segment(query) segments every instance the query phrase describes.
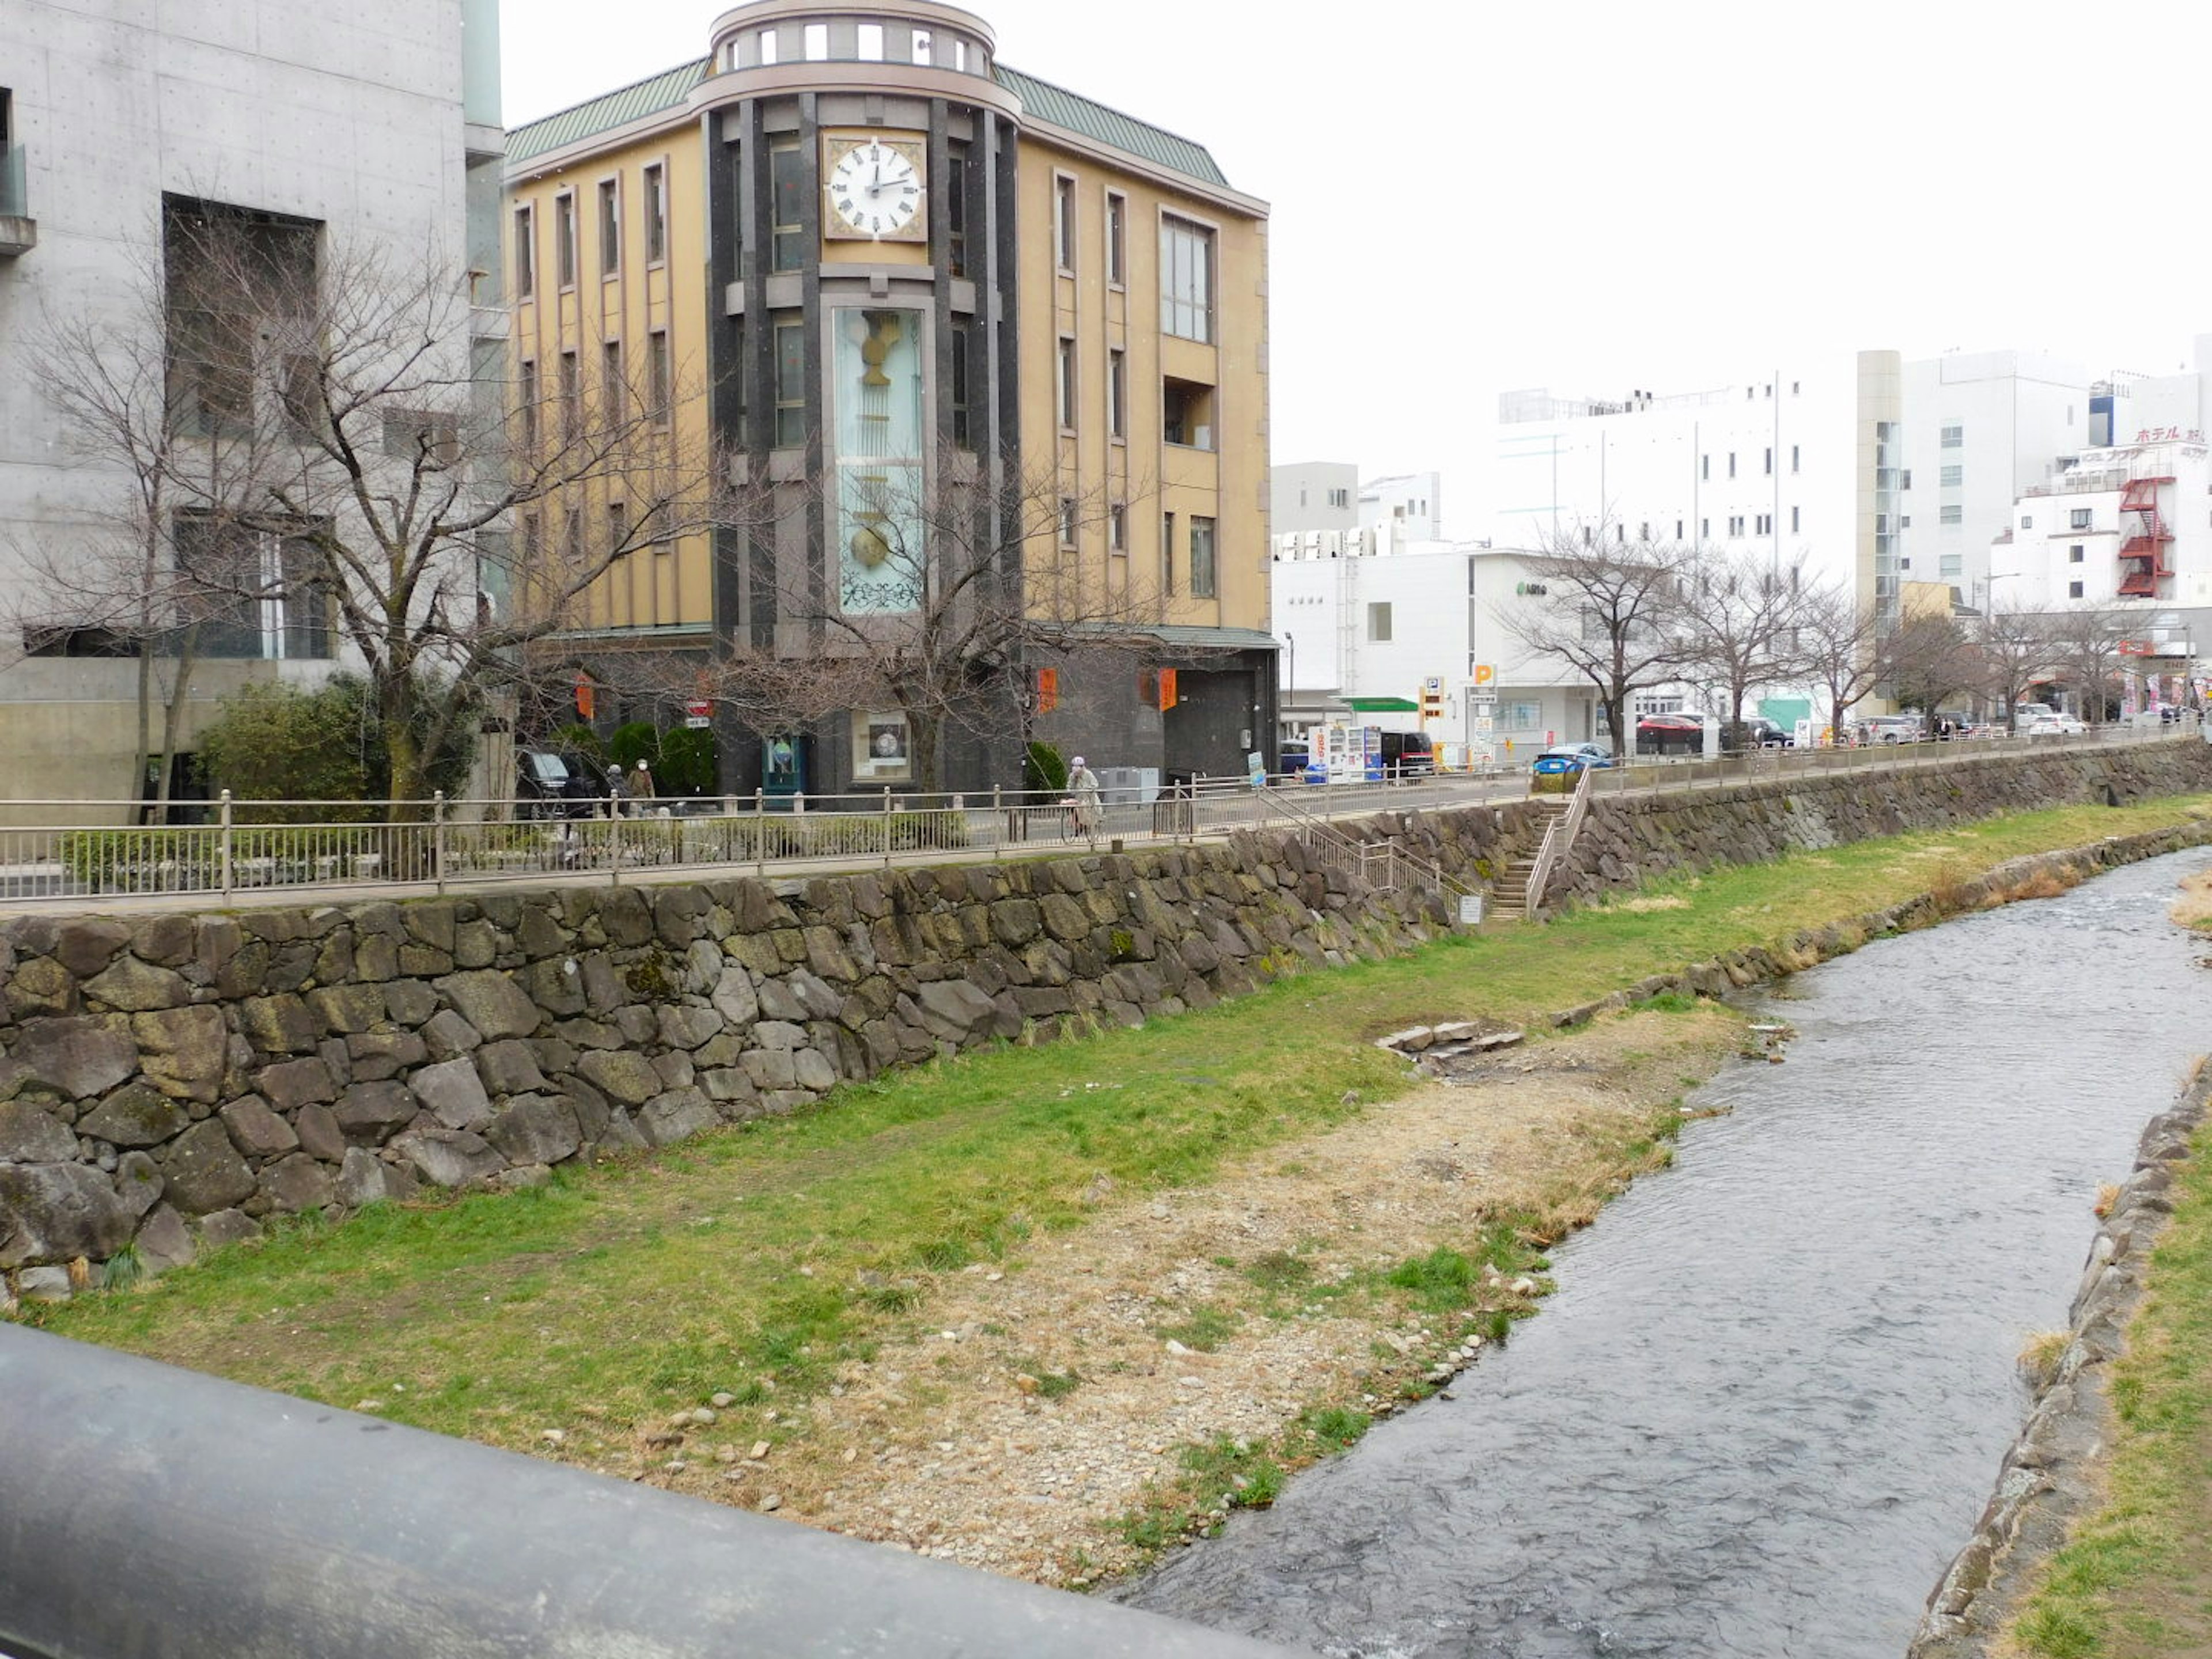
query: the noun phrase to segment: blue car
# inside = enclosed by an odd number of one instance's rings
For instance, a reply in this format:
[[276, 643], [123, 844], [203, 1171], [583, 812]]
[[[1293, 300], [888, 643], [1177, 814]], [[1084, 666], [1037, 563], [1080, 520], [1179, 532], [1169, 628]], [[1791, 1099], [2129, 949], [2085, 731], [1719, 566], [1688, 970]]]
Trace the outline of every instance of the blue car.
[[1533, 763], [1533, 773], [1541, 775], [1567, 774], [1589, 769], [1609, 769], [1615, 764], [1611, 752], [1594, 742], [1547, 749], [1539, 754]]

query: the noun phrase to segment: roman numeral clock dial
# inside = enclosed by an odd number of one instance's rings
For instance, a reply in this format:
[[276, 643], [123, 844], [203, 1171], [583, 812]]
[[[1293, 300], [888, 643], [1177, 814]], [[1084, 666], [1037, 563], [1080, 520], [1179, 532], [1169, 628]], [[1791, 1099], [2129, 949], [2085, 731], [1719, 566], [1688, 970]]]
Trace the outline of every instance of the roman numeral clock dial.
[[919, 168], [904, 149], [875, 137], [842, 144], [831, 167], [826, 191], [831, 212], [841, 234], [878, 239], [910, 240], [920, 232], [923, 191]]

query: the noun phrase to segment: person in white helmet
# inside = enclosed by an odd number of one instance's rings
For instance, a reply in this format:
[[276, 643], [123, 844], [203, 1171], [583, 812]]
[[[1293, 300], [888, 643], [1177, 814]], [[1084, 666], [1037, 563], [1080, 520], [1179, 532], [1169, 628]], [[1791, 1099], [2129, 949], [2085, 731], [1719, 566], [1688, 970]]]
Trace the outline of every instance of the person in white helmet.
[[1102, 786], [1098, 776], [1088, 768], [1085, 757], [1079, 755], [1073, 758], [1067, 781], [1071, 797], [1073, 802], [1075, 827], [1084, 836], [1095, 838], [1099, 830], [1103, 811]]

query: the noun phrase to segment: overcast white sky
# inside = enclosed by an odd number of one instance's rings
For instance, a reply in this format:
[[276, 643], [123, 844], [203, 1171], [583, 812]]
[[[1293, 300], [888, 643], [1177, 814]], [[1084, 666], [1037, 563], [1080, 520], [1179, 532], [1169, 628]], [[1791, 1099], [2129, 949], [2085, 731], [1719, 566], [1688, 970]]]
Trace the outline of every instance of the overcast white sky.
[[[1818, 364], [1817, 354], [1881, 346], [1917, 356], [2008, 347], [2046, 350], [2092, 368], [2168, 372], [2191, 358], [2194, 334], [2212, 329], [2212, 219], [2204, 204], [2204, 66], [2212, 61], [2212, 9], [2199, 0], [2147, 0], [2112, 9], [2034, 0], [1864, 0], [1817, 8], [1756, 0], [1464, 0], [1270, 6], [1209, 0], [975, 0], [1010, 64], [1207, 144], [1233, 185], [1272, 204], [1273, 459], [1356, 460], [1364, 473], [1441, 469], [1448, 531], [1469, 516], [1473, 464], [1501, 388], [1537, 386], [1589, 396], [1682, 391]], [[715, 0], [504, 0], [505, 107], [511, 126], [705, 52]]]

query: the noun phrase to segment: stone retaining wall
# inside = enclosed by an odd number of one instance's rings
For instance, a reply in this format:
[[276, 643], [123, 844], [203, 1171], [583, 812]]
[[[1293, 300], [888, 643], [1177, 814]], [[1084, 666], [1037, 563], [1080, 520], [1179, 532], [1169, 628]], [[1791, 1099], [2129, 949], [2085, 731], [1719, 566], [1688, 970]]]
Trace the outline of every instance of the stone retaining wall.
[[[611, 888], [119, 920], [17, 917], [0, 925], [0, 1273], [22, 1294], [64, 1295], [130, 1244], [140, 1265], [157, 1269], [191, 1258], [198, 1242], [248, 1237], [270, 1217], [476, 1183], [524, 1184], [600, 1151], [670, 1145], [714, 1126], [793, 1109], [843, 1081], [1001, 1038], [1140, 1021], [1246, 993], [1284, 969], [1394, 951], [1435, 936], [1449, 924], [1433, 896], [1371, 891], [1285, 832], [1194, 848], [799, 879]], [[1597, 803], [1569, 871], [1577, 893], [1677, 865], [1698, 867], [2039, 804], [2212, 787], [2212, 750], [2180, 742], [2094, 755], [1977, 761], [1885, 787], [1863, 776]], [[1360, 833], [1401, 839], [1465, 882], [1486, 882], [1534, 845], [1545, 816], [1520, 802], [1500, 808], [1381, 815]]]

